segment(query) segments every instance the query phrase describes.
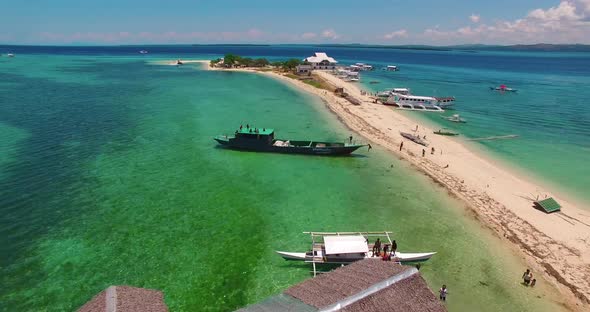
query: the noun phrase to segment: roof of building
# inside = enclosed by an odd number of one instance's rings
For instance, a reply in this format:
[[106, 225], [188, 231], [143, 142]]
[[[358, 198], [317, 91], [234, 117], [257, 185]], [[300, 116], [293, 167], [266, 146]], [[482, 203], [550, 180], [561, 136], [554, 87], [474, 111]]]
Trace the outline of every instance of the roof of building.
[[111, 286], [98, 294], [78, 310], [78, 312], [105, 312], [109, 311], [130, 312], [167, 312], [168, 308], [164, 302], [163, 295], [161, 291], [149, 289], [139, 288], [128, 286]]
[[313, 63], [319, 63], [325, 60], [326, 60], [331, 63], [339, 63], [333, 58], [328, 56], [326, 53], [322, 52], [318, 52], [314, 53], [314, 56], [307, 57], [305, 60], [308, 62]]
[[272, 134], [274, 131], [274, 129], [268, 128], [257, 128], [251, 127], [249, 128], [245, 127], [241, 127], [243, 128], [236, 130], [239, 132], [237, 133], [246, 134], [251, 134], [268, 135]]
[[549, 213], [553, 212], [558, 211], [561, 209], [561, 205], [551, 197], [535, 202], [534, 203], [546, 212]]
[[245, 308], [239, 311], [346, 311], [350, 312], [363, 311], [418, 311], [441, 312], [446, 310], [414, 267], [400, 265], [392, 262], [375, 259], [365, 259], [307, 280], [288, 289], [282, 294], [270, 298], [260, 303]]
[[361, 235], [348, 235], [346, 236], [325, 236], [323, 237], [325, 248], [325, 253], [328, 255], [335, 254], [358, 253], [365, 253], [369, 251], [367, 242], [365, 237]]

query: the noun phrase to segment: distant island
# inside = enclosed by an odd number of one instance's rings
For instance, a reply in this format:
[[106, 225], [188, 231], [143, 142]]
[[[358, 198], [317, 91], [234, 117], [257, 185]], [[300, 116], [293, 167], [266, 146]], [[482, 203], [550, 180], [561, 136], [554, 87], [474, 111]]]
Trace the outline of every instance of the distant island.
[[540, 43], [538, 44], [497, 45], [474, 44], [458, 45], [440, 46], [418, 45], [376, 45], [354, 44], [317, 44], [312, 46], [323, 47], [356, 48], [398, 49], [411, 50], [451, 51], [456, 50], [487, 51], [520, 51], [543, 52], [590, 52], [590, 45], [580, 44], [552, 44]]

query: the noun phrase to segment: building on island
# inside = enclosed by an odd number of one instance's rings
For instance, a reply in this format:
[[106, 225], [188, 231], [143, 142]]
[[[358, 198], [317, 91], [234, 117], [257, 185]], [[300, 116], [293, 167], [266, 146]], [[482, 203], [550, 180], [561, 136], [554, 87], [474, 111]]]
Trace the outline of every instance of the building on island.
[[304, 64], [296, 66], [296, 73], [299, 75], [310, 75], [312, 70], [313, 69], [311, 65], [307, 64]]
[[308, 57], [304, 59], [304, 62], [309, 63], [307, 64], [311, 65], [312, 69], [327, 69], [331, 70], [335, 69], [336, 66], [338, 62], [333, 58], [328, 56], [326, 53], [322, 52], [317, 52], [312, 56]]
[[295, 311], [311, 312], [324, 311], [367, 312], [388, 311], [411, 312], [443, 312], [447, 311], [429, 287], [416, 268], [378, 259], [365, 259], [307, 280], [288, 289], [282, 293], [266, 299], [259, 303], [242, 308], [238, 312]]

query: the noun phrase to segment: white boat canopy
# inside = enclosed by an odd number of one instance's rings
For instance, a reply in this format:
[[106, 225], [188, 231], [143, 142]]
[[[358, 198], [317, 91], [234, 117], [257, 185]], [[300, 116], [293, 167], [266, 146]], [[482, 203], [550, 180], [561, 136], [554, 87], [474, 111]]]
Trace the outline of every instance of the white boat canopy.
[[366, 253], [369, 251], [367, 242], [365, 237], [360, 235], [356, 235], [354, 236], [323, 236], [324, 243], [325, 247], [325, 255], [337, 254], [358, 253]]

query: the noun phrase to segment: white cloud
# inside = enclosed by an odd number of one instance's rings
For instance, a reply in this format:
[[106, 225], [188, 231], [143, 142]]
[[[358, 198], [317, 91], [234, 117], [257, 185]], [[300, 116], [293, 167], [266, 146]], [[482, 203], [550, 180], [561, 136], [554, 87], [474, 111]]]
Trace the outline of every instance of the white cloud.
[[332, 29], [327, 29], [323, 31], [321, 35], [322, 35], [323, 39], [324, 38], [335, 40], [340, 38], [341, 36], [338, 34]]
[[590, 43], [590, 5], [590, 0], [564, 0], [557, 5], [546, 9], [538, 8], [530, 11], [526, 16], [512, 21], [498, 20], [491, 24], [478, 23], [480, 19], [479, 15], [472, 14], [469, 19], [478, 26], [466, 26], [453, 30], [443, 31], [436, 28], [428, 28], [419, 36], [422, 40], [440, 44], [469, 43], [541, 43]]
[[400, 30], [394, 31], [384, 35], [383, 36], [384, 39], [405, 38], [409, 37], [408, 36], [408, 34], [407, 30], [403, 29]]
[[303, 33], [301, 36], [302, 39], [313, 39], [317, 37], [317, 34], [316, 33], [308, 32], [307, 33]]
[[480, 15], [476, 14], [473, 14], [469, 16], [469, 19], [474, 23], [479, 23], [480, 21]]

